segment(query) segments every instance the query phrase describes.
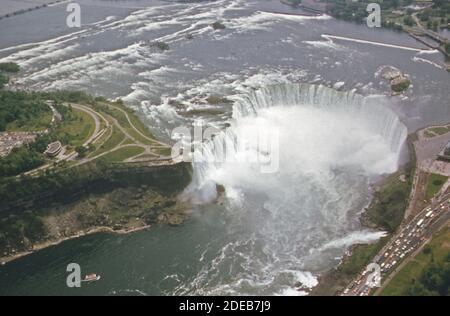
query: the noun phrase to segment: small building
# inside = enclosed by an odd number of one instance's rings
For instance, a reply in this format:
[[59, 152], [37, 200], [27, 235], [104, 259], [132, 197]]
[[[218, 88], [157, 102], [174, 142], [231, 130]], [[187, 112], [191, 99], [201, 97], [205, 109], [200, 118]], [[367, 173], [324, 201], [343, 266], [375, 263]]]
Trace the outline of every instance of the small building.
[[439, 160], [447, 161], [450, 162], [450, 141], [439, 154], [438, 157]]
[[57, 142], [50, 143], [47, 147], [46, 151], [44, 152], [47, 156], [51, 157], [55, 157], [60, 153], [62, 149], [62, 145], [60, 141], [55, 141]]

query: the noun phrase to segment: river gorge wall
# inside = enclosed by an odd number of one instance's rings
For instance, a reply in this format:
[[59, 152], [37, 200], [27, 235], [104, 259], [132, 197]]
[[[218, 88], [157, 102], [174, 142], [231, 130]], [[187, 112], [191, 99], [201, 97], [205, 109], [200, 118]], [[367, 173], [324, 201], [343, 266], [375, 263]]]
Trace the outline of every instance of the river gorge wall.
[[180, 225], [189, 213], [189, 207], [180, 202], [178, 195], [191, 181], [191, 164], [183, 163], [159, 166], [122, 164], [107, 165], [96, 163], [51, 173], [35, 178], [25, 177], [0, 181], [0, 262], [6, 262], [36, 250], [73, 238], [97, 232], [107, 231], [125, 233], [145, 228], [155, 224]]
[[185, 163], [157, 166], [149, 166], [142, 164], [131, 165], [127, 164], [109, 164], [92, 163], [58, 172], [50, 172], [40, 177], [23, 177], [0, 181], [0, 216], [13, 212], [20, 212], [31, 208], [36, 209], [54, 204], [62, 204], [72, 202], [86, 195], [93, 194], [103, 194], [118, 188], [133, 187], [144, 185], [154, 188], [165, 194], [172, 194], [180, 192], [190, 182], [190, 165]]

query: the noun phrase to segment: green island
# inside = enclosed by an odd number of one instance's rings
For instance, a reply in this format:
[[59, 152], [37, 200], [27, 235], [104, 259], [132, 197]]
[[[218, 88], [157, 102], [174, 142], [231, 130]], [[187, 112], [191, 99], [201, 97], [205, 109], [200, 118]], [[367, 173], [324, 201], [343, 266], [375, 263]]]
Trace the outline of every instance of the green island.
[[[72, 238], [100, 231], [112, 231], [122, 233], [144, 228], [157, 223], [180, 224], [185, 218], [187, 208], [175, 198], [190, 181], [190, 164], [172, 161], [170, 146], [156, 139], [135, 113], [120, 101], [111, 102], [102, 97], [95, 97], [79, 91], [34, 92], [10, 91], [1, 89], [0, 94], [0, 262], [6, 262], [38, 249]], [[3, 71], [18, 71], [18, 66], [13, 64], [4, 65], [0, 66]]]

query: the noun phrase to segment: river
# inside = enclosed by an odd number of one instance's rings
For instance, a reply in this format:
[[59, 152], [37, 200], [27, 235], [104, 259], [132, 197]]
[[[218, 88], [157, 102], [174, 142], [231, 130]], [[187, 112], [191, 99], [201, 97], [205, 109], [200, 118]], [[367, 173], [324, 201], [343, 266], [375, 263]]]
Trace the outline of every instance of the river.
[[[112, 1], [80, 0], [82, 28], [72, 29], [65, 26], [65, 3], [0, 20], [0, 62], [15, 61], [23, 70], [13, 83], [18, 87], [43, 90], [80, 89], [111, 98], [121, 98], [134, 109], [157, 137], [173, 143], [171, 132], [176, 127], [203, 124], [220, 128], [231, 126], [226, 134], [214, 140], [215, 144], [232, 144], [232, 155], [239, 157], [253, 155], [253, 144], [244, 152], [236, 146], [252, 128], [278, 131], [278, 170], [264, 175], [256, 164], [231, 162], [194, 164], [193, 182], [182, 196], [194, 202], [192, 217], [179, 227], [160, 226], [128, 235], [99, 234], [68, 241], [17, 260], [0, 268], [0, 294], [89, 295], [171, 295], [175, 294], [262, 295], [302, 295], [317, 282], [318, 275], [337, 265], [344, 252], [355, 242], [375, 242], [383, 233], [362, 228], [357, 217], [370, 199], [370, 184], [381, 175], [394, 172], [405, 156], [403, 144], [407, 133], [426, 125], [450, 122], [449, 75], [443, 68], [443, 57], [403, 33], [340, 21], [327, 16], [297, 16], [292, 14], [305, 13], [274, 1], [231, 0], [178, 2], [174, 1], [130, 0]], [[413, 84], [403, 96], [390, 96], [388, 83], [380, 76], [379, 69], [385, 65], [394, 66], [410, 77]], [[95, 272], [103, 276], [100, 281], [73, 290], [65, 285], [66, 267], [71, 262], [80, 263], [83, 273]], [[225, 188], [225, 195], [216, 204], [217, 184]], [[166, 42], [171, 49], [161, 52], [153, 42]], [[218, 20], [225, 25], [225, 30], [214, 30], [210, 25]], [[214, 157], [216, 149], [205, 143], [202, 148]], [[216, 105], [211, 98], [228, 100]]]

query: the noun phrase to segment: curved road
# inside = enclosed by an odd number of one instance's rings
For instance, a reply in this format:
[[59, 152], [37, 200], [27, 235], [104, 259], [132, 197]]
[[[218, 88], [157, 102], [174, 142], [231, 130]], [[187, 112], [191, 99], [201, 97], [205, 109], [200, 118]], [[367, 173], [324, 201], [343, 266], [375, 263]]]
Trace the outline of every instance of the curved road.
[[97, 138], [100, 136], [101, 130], [101, 124], [100, 119], [104, 120], [108, 126], [109, 124], [99, 113], [94, 111], [88, 107], [82, 105], [76, 104], [71, 104], [73, 103], [69, 104], [74, 108], [81, 111], [85, 112], [93, 118], [95, 123], [95, 127], [94, 132], [89, 139], [84, 142], [83, 146], [86, 147], [90, 144]]

